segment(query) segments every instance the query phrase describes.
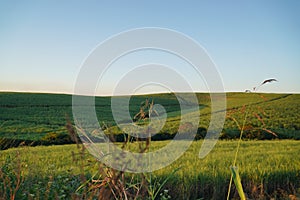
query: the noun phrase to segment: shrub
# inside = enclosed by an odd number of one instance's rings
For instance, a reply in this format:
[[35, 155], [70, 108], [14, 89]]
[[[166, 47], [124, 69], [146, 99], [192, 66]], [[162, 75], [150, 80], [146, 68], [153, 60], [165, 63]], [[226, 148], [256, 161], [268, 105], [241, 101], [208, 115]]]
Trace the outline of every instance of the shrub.
[[47, 133], [42, 139], [41, 138], [42, 144], [46, 145], [57, 144], [69, 144], [74, 143], [71, 138], [70, 135], [63, 133], [59, 133], [49, 132], [51, 133]]
[[197, 132], [195, 138], [195, 140], [199, 140], [205, 138], [205, 137], [207, 133], [207, 129], [203, 127], [198, 127]]

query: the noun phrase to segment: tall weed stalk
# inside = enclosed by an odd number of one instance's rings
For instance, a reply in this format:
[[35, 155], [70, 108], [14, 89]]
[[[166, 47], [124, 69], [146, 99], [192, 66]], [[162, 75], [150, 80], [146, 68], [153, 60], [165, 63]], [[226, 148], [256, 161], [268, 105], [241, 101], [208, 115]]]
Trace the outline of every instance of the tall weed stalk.
[[[157, 179], [154, 180], [152, 174], [146, 173], [132, 174], [124, 171], [117, 170], [97, 161], [98, 167], [98, 172], [89, 178], [86, 178], [84, 160], [86, 160], [86, 149], [83, 144], [80, 143], [78, 139], [74, 128], [68, 119], [67, 129], [71, 137], [76, 142], [78, 151], [77, 153], [72, 152], [73, 160], [79, 164], [81, 173], [80, 178], [82, 183], [73, 196], [73, 199], [92, 199], [96, 198], [100, 200], [106, 200], [110, 199], [121, 200], [128, 200], [147, 199], [151, 200], [160, 199], [168, 199], [169, 195], [164, 191], [162, 192], [164, 186], [172, 175], [176, 173], [178, 169], [174, 170], [166, 179], [161, 182]], [[138, 149], [139, 153], [146, 153], [149, 149], [151, 141], [151, 136], [142, 141], [136, 138], [136, 143], [138, 143]], [[125, 149], [129, 149], [131, 138], [126, 136], [121, 148]], [[109, 133], [110, 139], [114, 143], [114, 138], [112, 133]], [[121, 156], [115, 160], [123, 161], [122, 154]], [[77, 127], [75, 128], [82, 133], [85, 131]], [[126, 168], [126, 163], [119, 163], [125, 166]], [[109, 127], [105, 128], [109, 131]]]
[[3, 200], [7, 199], [14, 200], [16, 197], [18, 191], [24, 179], [23, 173], [22, 170], [22, 164], [19, 151], [16, 151], [16, 153], [15, 158], [10, 158], [12, 157], [8, 156], [3, 164], [0, 168], [0, 199], [4, 199]]
[[[239, 137], [232, 166], [230, 167], [231, 173], [230, 181], [229, 183], [227, 196], [227, 200], [229, 200], [231, 191], [232, 181], [234, 181], [236, 188], [241, 199], [244, 200], [246, 199], [241, 180], [238, 170], [238, 168], [236, 165], [240, 148], [240, 147], [244, 132], [249, 116], [252, 112], [253, 97], [252, 95], [252, 99], [250, 99], [248, 106], [244, 105], [241, 111], [244, 113], [244, 117], [242, 121], [242, 125], [240, 125], [240, 124], [236, 118], [230, 114], [229, 113], [228, 118], [232, 120], [237, 126], [240, 131]], [[253, 92], [256, 93], [259, 88], [263, 85], [267, 83], [270, 83], [274, 81], [278, 81], [275, 79], [267, 79], [262, 82], [259, 86], [253, 88]], [[264, 127], [262, 127], [263, 130], [277, 137], [277, 135], [272, 131]], [[254, 113], [254, 115], [258, 120], [264, 124], [263, 119], [256, 113]], [[246, 92], [250, 92], [251, 94], [251, 90], [246, 90]]]

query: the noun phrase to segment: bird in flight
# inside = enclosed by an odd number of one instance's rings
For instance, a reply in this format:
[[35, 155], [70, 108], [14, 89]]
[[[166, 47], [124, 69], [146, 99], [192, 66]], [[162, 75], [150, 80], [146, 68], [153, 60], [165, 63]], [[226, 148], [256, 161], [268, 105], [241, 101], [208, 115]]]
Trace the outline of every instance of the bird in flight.
[[260, 87], [261, 86], [267, 83], [270, 83], [278, 80], [275, 79], [273, 78], [269, 79], [267, 79], [262, 82], [259, 86], [255, 87], [253, 87], [253, 91], [257, 91]]
[[263, 81], [261, 84], [261, 85], [275, 81], [278, 81], [276, 79], [272, 78], [273, 79], [268, 79]]

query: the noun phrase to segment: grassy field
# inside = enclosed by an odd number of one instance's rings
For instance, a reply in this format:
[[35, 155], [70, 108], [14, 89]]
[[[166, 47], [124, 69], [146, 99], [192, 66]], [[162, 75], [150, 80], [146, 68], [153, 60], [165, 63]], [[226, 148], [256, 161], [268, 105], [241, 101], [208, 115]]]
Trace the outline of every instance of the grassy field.
[[[87, 152], [82, 160], [74, 160], [74, 153], [79, 152], [75, 145], [58, 145], [54, 146], [25, 147], [1, 151], [0, 161], [2, 168], [5, 169], [12, 182], [16, 181], [17, 170], [16, 166], [20, 166], [20, 170], [23, 178], [19, 189], [17, 193], [16, 199], [42, 199], [49, 198], [70, 199], [74, 193], [80, 193], [77, 189], [83, 184], [81, 174], [82, 172], [88, 181], [93, 175], [97, 173], [99, 165]], [[245, 192], [250, 199], [288, 199], [289, 194], [300, 194], [300, 142], [291, 140], [278, 141], [244, 141], [242, 142], [237, 164], [239, 168], [240, 173]], [[232, 163], [235, 149], [238, 141], [219, 141], [211, 153], [203, 159], [197, 158], [202, 141], [195, 141], [189, 149], [182, 157], [169, 166], [151, 174], [153, 180], [160, 182], [169, 177], [168, 181], [163, 187], [159, 193], [163, 193], [167, 190], [172, 199], [225, 199], [227, 193], [230, 176], [230, 172], [229, 168]], [[166, 145], [167, 141], [160, 141], [156, 142], [152, 142], [150, 147], [154, 150]], [[231, 198], [238, 198], [233, 185]], [[3, 183], [0, 183], [0, 195], [3, 188]], [[174, 174], [170, 174], [175, 169], [180, 169]], [[14, 169], [9, 169], [11, 165]], [[133, 146], [138, 144], [132, 143]]]
[[[150, 189], [157, 191], [159, 196], [151, 199], [226, 199], [230, 176], [230, 167], [233, 162], [240, 132], [239, 126], [243, 125], [244, 115], [248, 113], [243, 132], [243, 138], [236, 163], [238, 167], [245, 193], [249, 199], [295, 199], [300, 193], [300, 94], [227, 93], [227, 116], [224, 127], [217, 145], [205, 159], [199, 159], [198, 154], [210, 121], [211, 111], [209, 94], [196, 94], [199, 101], [199, 112], [195, 111], [188, 114], [191, 119], [200, 112], [200, 121], [196, 135], [199, 141], [194, 141], [192, 145], [182, 157], [169, 166], [153, 173], [136, 175], [126, 173], [124, 179], [128, 193], [139, 189], [137, 185], [146, 182], [146, 193], [150, 194]], [[0, 149], [7, 149], [0, 151], [0, 199], [95, 199], [99, 192], [99, 185], [105, 180], [98, 174], [104, 166], [95, 160], [88, 152], [79, 150], [71, 140], [66, 127], [68, 115], [72, 123], [72, 95], [21, 93], [0, 93]], [[131, 97], [129, 107], [132, 118], [140, 109], [141, 102], [152, 98], [156, 104], [161, 104], [166, 109], [168, 117], [164, 126], [158, 134], [159, 138], [169, 138], [178, 132], [181, 117], [180, 106], [174, 94], [159, 94], [135, 96]], [[117, 135], [122, 133], [113, 120], [110, 106], [111, 102], [110, 97], [95, 97], [95, 103], [97, 116], [101, 126], [104, 122], [108, 127], [105, 131]], [[165, 146], [169, 141], [151, 141], [150, 150], [154, 150]], [[234, 183], [231, 188], [231, 199], [239, 199]], [[28, 147], [41, 144], [66, 144], [64, 145]], [[130, 148], [137, 149], [138, 142], [129, 143]]]
[[[67, 134], [65, 126], [66, 122], [66, 115], [72, 119], [72, 95], [50, 94], [12, 93], [0, 93], [0, 137], [5, 138], [11, 138], [24, 140], [39, 141], [48, 134]], [[244, 105], [251, 106], [252, 112], [248, 120], [248, 127], [262, 127], [262, 121], [265, 128], [277, 133], [278, 138], [291, 139], [300, 139], [300, 94], [274, 94], [244, 93], [227, 93], [227, 111], [239, 121], [241, 121], [244, 115], [238, 112]], [[133, 96], [130, 100], [130, 110], [132, 118], [139, 110], [141, 102], [148, 98], [152, 98], [156, 104], [161, 104], [166, 109], [168, 116], [167, 122], [160, 133], [173, 134], [177, 133], [180, 120], [180, 108], [176, 97], [172, 94], [159, 94], [155, 95]], [[110, 97], [97, 97], [95, 100], [97, 116], [100, 123], [105, 123], [110, 126], [115, 134], [121, 133], [117, 127], [113, 127], [115, 124], [112, 115], [110, 105]], [[201, 120], [198, 128], [207, 129], [210, 119], [210, 99], [209, 94], [197, 94]], [[222, 134], [222, 138], [235, 138], [239, 136], [239, 131], [235, 123], [231, 120], [227, 119]], [[268, 134], [255, 130], [245, 134], [248, 138], [269, 139], [275, 138]], [[259, 116], [262, 120], [258, 119]]]

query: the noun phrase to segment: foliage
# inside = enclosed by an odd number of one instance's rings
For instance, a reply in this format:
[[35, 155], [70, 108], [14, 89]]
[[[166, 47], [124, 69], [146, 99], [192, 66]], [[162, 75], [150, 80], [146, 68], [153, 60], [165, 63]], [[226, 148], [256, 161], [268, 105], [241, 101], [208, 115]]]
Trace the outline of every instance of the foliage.
[[14, 200], [19, 189], [23, 181], [22, 168], [22, 164], [19, 157], [20, 155], [18, 151], [17, 151], [14, 160], [11, 156], [7, 156], [5, 160], [2, 164], [0, 168], [0, 199], [7, 199]]
[[[56, 133], [59, 137], [67, 133], [65, 122], [66, 115], [72, 116], [72, 95], [50, 94], [18, 93], [8, 93], [0, 92], [0, 137], [30, 142], [39, 141], [48, 134]], [[227, 112], [234, 112], [243, 108], [244, 105], [249, 106], [249, 99], [253, 99], [251, 105], [256, 108], [257, 113], [250, 116], [248, 121], [250, 122], [248, 128], [243, 137], [247, 139], [273, 139], [272, 135], [261, 129], [253, 129], [253, 127], [261, 127], [262, 121], [263, 120], [265, 128], [277, 134], [277, 138], [286, 139], [300, 139], [300, 94], [272, 94], [250, 93], [227, 93]], [[168, 118], [160, 133], [155, 136], [152, 140], [159, 140], [172, 139], [178, 130], [181, 118], [180, 106], [175, 95], [171, 94], [143, 95], [131, 97], [129, 108], [132, 119], [140, 111], [141, 107], [140, 103], [147, 99], [153, 99], [156, 104], [160, 104], [166, 109]], [[110, 132], [116, 134], [122, 134], [121, 130], [116, 127], [112, 116], [110, 97], [95, 97], [95, 103], [97, 116], [100, 122], [105, 122], [112, 129]], [[206, 134], [206, 130], [210, 121], [210, 94], [200, 93], [197, 95], [199, 102], [200, 119], [199, 128], [203, 130], [198, 132], [197, 139], [203, 138]], [[238, 138], [239, 132], [234, 122], [227, 118], [221, 138], [227, 139]], [[235, 117], [238, 121], [242, 120], [240, 114], [237, 111]], [[147, 112], [150, 108], [151, 102], [148, 102], [147, 107], [143, 112]], [[198, 112], [189, 114], [192, 119]]]
[[241, 199], [242, 200], [246, 200], [246, 199], [243, 189], [241, 182], [241, 179], [238, 172], [238, 168], [233, 166], [230, 167], [233, 179], [239, 195]]
[[[17, 151], [20, 152], [19, 158], [22, 165], [22, 174], [23, 180], [16, 194], [17, 199], [44, 199], [48, 195], [50, 199], [70, 199], [78, 195], [84, 194], [84, 190], [76, 191], [84, 182], [81, 175], [84, 175], [86, 181], [96, 180], [99, 176], [99, 162], [86, 151], [84, 151], [84, 159], [80, 159], [80, 154], [76, 154], [72, 157], [72, 152], [78, 152], [76, 145], [57, 145], [53, 146], [23, 147], [15, 149], [9, 149], [1, 152], [0, 157], [0, 166], [3, 166], [6, 161], [7, 157], [15, 157]], [[239, 174], [241, 178], [244, 191], [248, 198], [253, 199], [259, 199], [270, 198], [281, 199], [286, 198], [290, 195], [299, 195], [300, 189], [300, 145], [299, 141], [287, 140], [280, 141], [275, 140], [273, 141], [242, 141], [239, 156]], [[230, 176], [230, 172], [228, 169], [234, 157], [234, 153], [236, 145], [236, 141], [219, 141], [211, 153], [205, 158], [201, 160], [198, 157], [198, 153], [202, 144], [202, 140], [193, 142], [190, 148], [177, 160], [171, 165], [152, 173], [152, 183], [159, 183], [168, 178], [168, 182], [162, 187], [160, 194], [167, 190], [172, 199], [225, 199]], [[161, 148], [166, 145], [169, 141], [159, 141], [155, 142], [151, 142], [150, 151]], [[230, 198], [239, 198], [233, 191]], [[175, 174], [170, 176], [170, 172], [180, 168]], [[138, 147], [138, 142], [134, 142], [132, 148]], [[129, 173], [126, 177], [130, 180], [131, 176]], [[151, 176], [146, 174], [147, 179]], [[135, 183], [140, 183], [137, 179]], [[232, 190], [235, 191], [234, 185]], [[80, 166], [84, 166], [83, 170]], [[98, 184], [94, 181], [94, 185]]]
[[70, 135], [63, 133], [57, 133], [49, 132], [51, 133], [47, 133], [42, 139], [41, 137], [41, 144], [47, 144], [45, 145], [56, 144], [68, 144], [73, 143], [72, 139], [71, 139]]

